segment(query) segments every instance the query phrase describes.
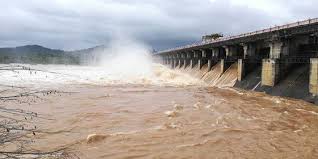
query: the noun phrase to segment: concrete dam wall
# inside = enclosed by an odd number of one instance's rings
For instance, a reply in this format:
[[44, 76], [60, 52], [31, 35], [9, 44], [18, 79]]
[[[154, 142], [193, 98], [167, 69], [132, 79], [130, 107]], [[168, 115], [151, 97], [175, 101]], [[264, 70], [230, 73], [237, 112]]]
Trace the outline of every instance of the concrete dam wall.
[[202, 80], [210, 86], [219, 87], [233, 87], [248, 90], [263, 92], [276, 96], [280, 96], [301, 99], [318, 104], [318, 19], [312, 19], [304, 21], [298, 22], [254, 32], [231, 37], [207, 40], [194, 44], [155, 53], [155, 57], [160, 59], [161, 63], [165, 64], [172, 68], [191, 75]]
[[221, 71], [220, 63], [218, 63], [208, 72], [208, 65], [204, 65], [200, 70], [198, 67], [177, 67], [174, 69], [181, 72], [186, 73], [196, 78], [203, 80], [208, 86], [215, 87], [232, 87], [251, 91], [264, 92], [271, 95], [287, 97], [305, 100], [309, 102], [315, 103], [318, 101], [309, 91], [309, 65], [305, 64], [300, 65], [296, 67], [283, 79], [274, 87], [265, 86], [261, 84], [262, 74], [262, 70], [261, 66], [256, 66], [242, 81], [238, 81], [238, 70], [237, 63], [233, 63], [223, 74]]
[[200, 69], [197, 64], [193, 67], [189, 66], [185, 67], [181, 67], [177, 66], [175, 69], [184, 73], [186, 73], [196, 78], [198, 78], [202, 80], [210, 86], [213, 87], [233, 87], [235, 84], [237, 80], [237, 65], [236, 63], [232, 65], [223, 73], [222, 73], [220, 68], [221, 64], [219, 63], [216, 64], [216, 65], [211, 68], [211, 70], [208, 69], [208, 65], [207, 64], [201, 67], [203, 68]]

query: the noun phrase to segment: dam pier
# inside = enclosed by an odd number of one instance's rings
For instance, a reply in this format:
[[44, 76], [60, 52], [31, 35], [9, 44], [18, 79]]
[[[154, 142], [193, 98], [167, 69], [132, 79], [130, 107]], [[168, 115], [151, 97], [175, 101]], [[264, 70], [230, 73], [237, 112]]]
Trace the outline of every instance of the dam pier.
[[204, 36], [200, 42], [185, 46], [157, 52], [153, 55], [158, 59], [160, 59], [161, 63], [175, 69], [189, 73], [203, 80], [212, 86], [217, 86], [223, 80], [228, 80], [231, 76], [232, 82], [231, 86], [248, 90], [263, 92], [273, 95], [302, 99], [315, 103], [317, 103], [318, 89], [318, 18], [316, 18], [264, 29], [235, 36], [215, 38], [215, 37]]

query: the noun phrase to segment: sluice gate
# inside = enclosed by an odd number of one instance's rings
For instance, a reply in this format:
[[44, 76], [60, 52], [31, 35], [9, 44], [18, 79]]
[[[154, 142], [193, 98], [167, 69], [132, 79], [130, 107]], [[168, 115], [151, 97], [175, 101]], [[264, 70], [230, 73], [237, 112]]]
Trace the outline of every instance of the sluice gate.
[[177, 48], [157, 52], [153, 55], [161, 60], [162, 63], [174, 69], [178, 69], [200, 78], [210, 85], [215, 86], [223, 85], [236, 87], [244, 89], [265, 92], [272, 95], [283, 96], [301, 99], [317, 103], [318, 95], [318, 18], [316, 18], [266, 29], [234, 36], [214, 39], [208, 39], [205, 35], [201, 42]]

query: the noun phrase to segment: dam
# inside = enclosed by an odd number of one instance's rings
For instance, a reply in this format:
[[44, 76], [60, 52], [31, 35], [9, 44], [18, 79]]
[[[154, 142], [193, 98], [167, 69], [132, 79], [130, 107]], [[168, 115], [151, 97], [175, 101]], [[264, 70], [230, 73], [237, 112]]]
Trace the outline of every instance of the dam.
[[203, 80], [213, 86], [225, 80], [233, 79], [233, 83], [229, 85], [238, 88], [262, 92], [276, 96], [283, 96], [293, 98], [302, 99], [317, 104], [318, 88], [318, 18], [315, 18], [265, 29], [234, 36], [215, 38], [204, 36], [200, 42], [189, 45], [161, 51], [154, 53], [155, 58], [160, 60], [161, 63], [175, 69], [187, 72]]
[[[273, 46], [272, 53], [277, 53], [279, 49], [266, 39], [249, 43], [244, 47], [244, 43], [228, 45], [207, 44], [207, 47], [190, 48], [156, 55], [166, 66], [154, 62], [147, 49], [143, 51], [133, 51], [130, 46], [109, 59], [105, 65], [95, 66], [77, 65], [56, 65], [4, 64], [0, 65], [1, 70], [0, 87], [1, 94], [0, 115], [0, 135], [7, 136], [3, 141], [7, 144], [0, 144], [0, 159], [10, 155], [16, 158], [30, 158], [29, 154], [34, 154], [34, 158], [50, 158], [54, 159], [67, 158], [100, 159], [145, 158], [174, 158], [178, 159], [191, 158], [207, 159], [214, 158], [262, 158], [318, 158], [318, 107], [311, 103], [301, 100], [287, 99], [278, 96], [286, 96], [315, 102], [315, 96], [310, 93], [310, 85], [315, 87], [316, 62], [314, 56], [317, 40], [314, 33], [295, 35], [296, 40], [282, 45], [280, 57], [269, 57]], [[292, 50], [300, 42], [299, 50], [307, 50], [304, 58], [300, 58], [294, 59], [285, 56], [286, 45]], [[26, 144], [27, 148], [21, 155], [20, 144]], [[273, 86], [269, 85], [272, 77], [278, 79]], [[13, 141], [17, 139], [17, 135], [21, 136], [22, 143]], [[292, 65], [287, 68], [286, 63]], [[270, 63], [271, 60], [277, 63]], [[258, 92], [244, 90], [254, 90]], [[280, 95], [273, 96], [267, 94]]]

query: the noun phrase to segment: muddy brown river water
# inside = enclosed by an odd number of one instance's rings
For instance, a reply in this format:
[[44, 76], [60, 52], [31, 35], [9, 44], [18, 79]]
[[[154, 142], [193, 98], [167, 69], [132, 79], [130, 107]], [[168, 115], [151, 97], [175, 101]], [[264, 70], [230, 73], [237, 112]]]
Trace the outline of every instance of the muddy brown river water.
[[[31, 150], [51, 151], [66, 147], [66, 151], [84, 159], [100, 159], [104, 158], [119, 159], [125, 158], [129, 159], [138, 158], [193, 158], [197, 159], [224, 158], [287, 158], [295, 159], [302, 158], [318, 158], [318, 108], [314, 105], [303, 101], [270, 96], [263, 93], [250, 92], [228, 88], [220, 88], [200, 86], [191, 84], [187, 85], [152, 85], [148, 81], [146, 85], [138, 84], [82, 84], [66, 85], [62, 87], [57, 87], [55, 90], [73, 92], [64, 94], [54, 94], [42, 97], [43, 99], [31, 104], [20, 104], [13, 106], [38, 113], [42, 117], [33, 122], [40, 130], [32, 137], [35, 141], [28, 145]], [[11, 103], [5, 103], [7, 107]]]

